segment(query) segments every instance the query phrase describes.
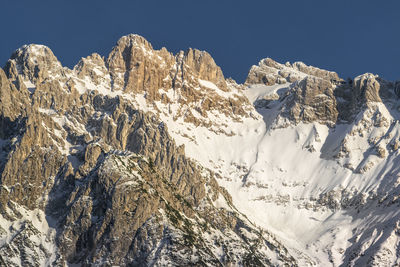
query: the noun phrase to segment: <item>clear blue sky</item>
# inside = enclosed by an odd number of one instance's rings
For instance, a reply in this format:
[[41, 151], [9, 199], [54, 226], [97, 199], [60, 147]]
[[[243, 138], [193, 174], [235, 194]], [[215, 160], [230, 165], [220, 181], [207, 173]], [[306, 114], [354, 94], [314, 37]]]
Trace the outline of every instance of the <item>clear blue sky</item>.
[[319, 0], [285, 1], [250, 0], [246, 1], [224, 0], [205, 0], [199, 1], [187, 0], [153, 1], [117, 0], [111, 1], [99, 0], [95, 1], [87, 0], [6, 0], [1, 3], [0, 16], [2, 22], [0, 46], [0, 64], [3, 66], [13, 51], [24, 44], [31, 43], [45, 44], [51, 48], [62, 64], [72, 68], [80, 58], [95, 52], [107, 56], [115, 42], [123, 35], [134, 33], [142, 35], [158, 49], [164, 46], [173, 53], [191, 47], [208, 51], [222, 68], [226, 77], [232, 77], [239, 82], [243, 82], [251, 65], [257, 64], [260, 59], [270, 57], [280, 62], [301, 60], [308, 64], [335, 71], [343, 78], [352, 77], [367, 72], [372, 72], [390, 80], [400, 79], [400, 0], [349, 0], [323, 1]]

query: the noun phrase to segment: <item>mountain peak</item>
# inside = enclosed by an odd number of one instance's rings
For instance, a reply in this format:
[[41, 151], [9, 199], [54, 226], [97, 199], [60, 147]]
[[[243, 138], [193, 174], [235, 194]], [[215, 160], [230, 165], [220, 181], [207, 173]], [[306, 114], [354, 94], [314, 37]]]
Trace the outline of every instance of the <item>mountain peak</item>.
[[18, 49], [11, 55], [10, 60], [15, 60], [19, 62], [28, 61], [30, 61], [35, 64], [39, 64], [44, 61], [45, 63], [50, 62], [58, 62], [57, 58], [55, 56], [50, 48], [44, 45], [34, 44], [27, 44], [29, 45], [24, 45], [20, 48]]
[[120, 38], [117, 42], [117, 46], [123, 47], [140, 46], [146, 48], [150, 50], [154, 50], [152, 46], [144, 37], [137, 34], [129, 34]]
[[293, 63], [287, 62], [284, 64], [279, 63], [272, 59], [268, 57], [261, 60], [257, 66], [255, 64], [250, 70], [248, 76], [245, 83], [248, 84], [260, 84], [271, 85], [278, 84], [291, 83], [295, 81], [299, 81], [307, 76], [313, 76], [324, 79], [330, 81], [339, 81], [341, 80], [338, 75], [334, 72], [325, 70], [315, 67], [307, 65], [304, 63], [299, 61]]
[[38, 56], [43, 55], [50, 54], [54, 56], [50, 48], [44, 45], [39, 44], [35, 44], [31, 43], [33, 44], [26, 44], [16, 50], [11, 57], [11, 59], [12, 59], [21, 55], [28, 56]]
[[184, 62], [192, 69], [196, 72], [200, 79], [206, 80], [210, 81], [214, 83], [221, 89], [226, 89], [226, 85], [224, 76], [222, 70], [217, 65], [212, 57], [208, 52], [190, 48], [184, 53]]
[[[365, 102], [382, 102], [381, 98], [380, 97], [380, 91], [381, 87], [379, 76], [371, 73], [366, 73], [356, 77], [354, 80], [354, 92], [359, 100], [361, 100]], [[384, 81], [382, 80], [381, 80], [382, 83]]]
[[62, 66], [49, 47], [43, 45], [33, 44], [28, 44], [30, 45], [25, 45], [18, 49], [12, 54], [5, 67], [5, 71], [8, 77], [13, 80], [17, 79], [17, 75], [22, 75], [25, 80], [29, 80], [33, 82], [39, 81], [40, 82], [47, 78], [53, 76], [62, 71]]

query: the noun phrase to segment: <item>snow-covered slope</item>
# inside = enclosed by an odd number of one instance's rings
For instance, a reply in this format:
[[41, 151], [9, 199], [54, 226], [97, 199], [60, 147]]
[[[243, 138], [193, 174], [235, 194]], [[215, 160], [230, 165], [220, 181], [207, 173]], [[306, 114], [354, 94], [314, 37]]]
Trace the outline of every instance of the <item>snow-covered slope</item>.
[[[399, 154], [397, 150], [400, 126], [396, 118], [400, 118], [394, 103], [369, 103], [359, 112], [351, 123], [341, 124], [331, 127], [317, 122], [296, 124], [288, 122], [280, 113], [285, 101], [284, 96], [294, 84], [286, 83], [269, 86], [258, 84], [249, 86], [242, 91], [257, 108], [251, 111], [252, 115], [241, 122], [230, 121], [223, 117], [216, 118], [217, 124], [223, 121], [228, 127], [224, 130], [232, 132], [230, 136], [216, 133], [204, 127], [190, 127], [183, 123], [164, 117], [171, 134], [179, 144], [185, 145], [185, 152], [202, 165], [217, 172], [219, 176], [218, 182], [228, 190], [236, 207], [258, 225], [271, 231], [296, 253], [297, 250], [303, 252], [311, 258], [304, 258], [303, 264], [313, 263], [322, 266], [346, 264], [356, 264], [360, 266], [374, 262], [379, 263], [397, 264], [399, 242], [397, 231], [399, 216], [398, 204], [396, 200], [399, 193], [398, 183]], [[260, 105], [260, 100], [267, 101], [267, 105]]]

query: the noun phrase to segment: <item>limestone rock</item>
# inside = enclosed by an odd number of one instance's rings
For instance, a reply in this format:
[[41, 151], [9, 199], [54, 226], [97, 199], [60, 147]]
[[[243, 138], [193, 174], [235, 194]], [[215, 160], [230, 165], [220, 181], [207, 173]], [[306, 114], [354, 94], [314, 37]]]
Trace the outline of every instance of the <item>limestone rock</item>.
[[381, 87], [379, 81], [377, 80], [378, 76], [368, 73], [355, 77], [354, 82], [354, 88], [353, 90], [354, 98], [356, 101], [364, 103], [369, 102], [382, 102], [381, 98], [380, 97], [380, 91]]
[[27, 100], [24, 96], [23, 92], [18, 91], [16, 87], [8, 80], [3, 70], [4, 69], [0, 69], [0, 108], [1, 119], [4, 127], [1, 127], [1, 132], [10, 128], [3, 124], [7, 121], [6, 117], [11, 121], [15, 121], [19, 115], [28, 110], [25, 108], [27, 104], [28, 106]]
[[[197, 265], [243, 265], [256, 262], [260, 265], [270, 265], [271, 261], [265, 250], [276, 255], [276, 261], [293, 265], [297, 262], [269, 232], [261, 232], [246, 218], [235, 210], [228, 194], [219, 188], [212, 171], [206, 170], [185, 156], [184, 147], [176, 145], [158, 113], [141, 111], [136, 97], [143, 94], [148, 107], [157, 107], [156, 103], [180, 105], [177, 116], [185, 116], [185, 120], [193, 119], [193, 123], [205, 123], [208, 112], [219, 110], [223, 114], [237, 118], [247, 116], [247, 99], [240, 93], [241, 87], [231, 80], [228, 85], [220, 69], [208, 53], [193, 49], [173, 55], [165, 49], [155, 50], [142, 36], [128, 35], [120, 39], [105, 62], [97, 53], [82, 59], [72, 70], [62, 67], [49, 48], [32, 44], [18, 49], [8, 62], [4, 72], [0, 68], [0, 120], [1, 124], [0, 187], [0, 219], [17, 228], [8, 227], [0, 236], [1, 240], [14, 240], [0, 247], [0, 264], [11, 265], [13, 259], [30, 251], [29, 257], [21, 257], [21, 263], [39, 267], [46, 258], [47, 264], [62, 265], [72, 264], [93, 265], [161, 265], [165, 262], [182, 266]], [[226, 208], [216, 208], [213, 202], [224, 198]], [[37, 218], [31, 214], [39, 214], [43, 224], [33, 225]], [[169, 89], [175, 91], [180, 99], [172, 99]], [[202, 117], [187, 116], [195, 109]], [[222, 258], [212, 251], [222, 251]], [[243, 235], [243, 231], [249, 232], [249, 236]]]
[[300, 80], [308, 76], [312, 76], [320, 78], [329, 81], [339, 81], [341, 80], [335, 72], [325, 70], [317, 68], [312, 66], [308, 66], [302, 62], [296, 62], [292, 64], [288, 62], [284, 64], [279, 63], [270, 58], [266, 58], [261, 60], [257, 66], [252, 66], [250, 70], [247, 78], [245, 84], [264, 84], [270, 86], [276, 84], [292, 83]]
[[106, 81], [108, 86], [110, 86], [110, 81], [108, 69], [106, 68], [105, 63], [102, 57], [98, 53], [94, 53], [86, 58], [82, 58], [75, 67], [73, 71], [77, 74], [78, 77], [82, 79], [87, 78], [91, 80], [95, 85], [100, 85], [104, 81]]
[[377, 75], [366, 73], [367, 74], [360, 75], [351, 80], [336, 87], [335, 91], [335, 95], [338, 100], [339, 119], [345, 121], [352, 121], [360, 110], [365, 109], [369, 103], [382, 103], [384, 99], [390, 102], [396, 98], [396, 84], [384, 80]]
[[[113, 90], [122, 90], [126, 93], [143, 94], [147, 104], [154, 105], [156, 101], [161, 101], [165, 106], [175, 102], [179, 103], [178, 109], [174, 115], [174, 119], [183, 116], [186, 122], [209, 127], [208, 112], [217, 111], [236, 118], [249, 115], [245, 107], [250, 105], [246, 98], [234, 93], [229, 99], [220, 96], [233, 91], [227, 84], [221, 70], [207, 52], [189, 48], [186, 52], [181, 51], [174, 55], [163, 48], [159, 50], [154, 50], [150, 43], [141, 36], [131, 34], [121, 38], [111, 52], [106, 61], [106, 66], [109, 70]], [[202, 115], [200, 118], [192, 114], [194, 109]], [[169, 108], [163, 112], [171, 113]], [[178, 99], [170, 99], [174, 96]]]
[[336, 100], [333, 91], [333, 86], [329, 81], [315, 77], [309, 76], [304, 79], [296, 83], [289, 93], [290, 95], [284, 111], [290, 119], [300, 123], [300, 121], [309, 122], [318, 121], [322, 123], [326, 123], [333, 126], [336, 122], [338, 114], [336, 107]]
[[151, 44], [141, 36], [131, 34], [121, 38], [111, 52], [106, 62], [107, 67], [109, 68], [113, 83], [113, 87], [117, 89], [119, 87], [128, 92], [139, 92], [146, 91], [152, 98], [156, 98], [156, 92], [154, 92], [160, 88], [171, 88], [171, 81], [167, 82], [164, 80], [168, 75], [170, 70], [175, 62], [173, 55], [168, 52], [165, 48], [158, 51], [153, 50]]
[[303, 73], [317, 77], [330, 81], [339, 81], [340, 79], [337, 73], [330, 71], [324, 70], [316, 67], [310, 66], [308, 66], [302, 62], [294, 62], [294, 63], [290, 65], [290, 63], [284, 64], [287, 66], [291, 66], [292, 68], [297, 70]]
[[49, 48], [42, 45], [38, 45], [32, 44], [30, 45], [26, 45], [17, 50], [12, 54], [10, 59], [7, 63], [5, 69], [6, 74], [11, 80], [15, 80], [17, 77], [17, 75], [21, 75], [25, 81], [30, 81], [34, 84], [39, 83], [51, 77], [58, 75], [64, 75], [64, 71], [60, 63]]
[[210, 81], [217, 85], [220, 89], [227, 90], [227, 87], [224, 76], [220, 68], [216, 64], [212, 57], [208, 53], [204, 51], [200, 51], [196, 49], [188, 49], [184, 55], [183, 62], [189, 68], [195, 72], [196, 76], [200, 79]]

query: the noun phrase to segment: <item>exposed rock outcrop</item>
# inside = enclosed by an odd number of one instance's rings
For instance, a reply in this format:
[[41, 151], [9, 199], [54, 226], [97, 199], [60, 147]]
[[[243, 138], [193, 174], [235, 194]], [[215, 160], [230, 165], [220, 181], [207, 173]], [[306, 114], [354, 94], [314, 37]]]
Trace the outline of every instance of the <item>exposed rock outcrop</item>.
[[245, 84], [259, 84], [272, 85], [277, 84], [292, 83], [300, 80], [304, 78], [308, 75], [313, 76], [329, 81], [339, 81], [341, 80], [335, 72], [325, 70], [317, 68], [312, 66], [308, 66], [302, 62], [296, 62], [292, 64], [288, 62], [284, 64], [279, 63], [270, 58], [266, 58], [261, 60], [257, 66], [256, 65], [252, 66], [250, 70], [247, 78]]
[[62, 76], [64, 75], [64, 70], [60, 63], [54, 55], [52, 51], [48, 47], [41, 45], [32, 44], [30, 45], [26, 45], [17, 50], [11, 55], [10, 60], [6, 63], [5, 71], [8, 77], [12, 80], [16, 80], [19, 74], [23, 81], [29, 81], [33, 83], [33, 84], [40, 83], [51, 77], [52, 78], [59, 75]]
[[[158, 109], [154, 102], [159, 101], [165, 105], [169, 105], [178, 102], [177, 110], [172, 111], [170, 107], [163, 111], [169, 113], [174, 112], [174, 118], [184, 117], [185, 121], [198, 125], [209, 126], [210, 122], [207, 118], [207, 113], [215, 111], [230, 116], [234, 116], [238, 119], [242, 116], [248, 115], [248, 102], [245, 97], [232, 93], [230, 98], [220, 96], [233, 91], [227, 85], [221, 70], [207, 52], [194, 49], [178, 52], [175, 56], [164, 48], [155, 51], [149, 42], [139, 35], [129, 35], [121, 38], [111, 52], [105, 64], [110, 71], [112, 90], [123, 90], [127, 93], [137, 93], [144, 94], [147, 103], [153, 105]], [[194, 109], [203, 116], [198, 117], [193, 114]]]
[[[297, 262], [282, 245], [269, 233], [260, 231], [233, 207], [228, 194], [218, 186], [212, 171], [203, 169], [184, 155], [184, 146], [177, 146], [157, 114], [139, 110], [142, 104], [150, 108], [166, 107], [170, 104], [179, 104], [178, 116], [183, 116], [191, 123], [200, 125], [208, 112], [219, 110], [227, 116], [247, 116], [246, 107], [249, 103], [243, 95], [235, 95], [236, 85], [228, 86], [220, 69], [208, 53], [190, 49], [174, 56], [164, 48], [157, 51], [142, 37], [135, 35], [121, 37], [105, 62], [97, 53], [84, 58], [72, 70], [62, 67], [49, 48], [36, 45], [25, 46], [15, 52], [5, 67], [5, 73], [0, 69], [0, 107], [2, 128], [1, 133], [0, 219], [7, 222], [0, 235], [2, 240], [13, 240], [0, 247], [0, 263], [9, 266], [27, 265], [36, 266], [47, 264], [63, 265], [70, 263], [86, 265], [162, 265], [167, 262], [179, 265], [268, 265], [279, 262], [293, 265]], [[188, 112], [195, 106], [204, 117], [191, 121]], [[167, 90], [179, 91], [179, 100], [168, 98]], [[144, 103], [139, 103], [136, 95], [145, 95]], [[39, 224], [32, 214], [40, 219]]]
[[377, 81], [378, 76], [369, 73], [358, 76], [354, 79], [353, 92], [354, 101], [359, 103], [374, 102], [382, 102], [381, 98], [380, 97], [380, 92], [381, 86], [378, 80]]
[[[252, 66], [247, 78], [246, 83], [250, 87], [254, 85], [256, 86], [260, 84], [267, 86], [287, 85], [289, 89], [285, 94], [274, 94], [264, 96], [264, 102], [270, 103], [272, 101], [280, 101], [284, 102], [276, 120], [280, 118], [285, 118], [296, 123], [317, 121], [321, 123], [333, 126], [336, 122], [338, 114], [336, 99], [334, 93], [337, 83], [342, 81], [335, 72], [323, 70], [312, 66], [308, 66], [301, 62], [281, 64], [269, 58], [260, 61], [259, 66]], [[255, 106], [266, 106], [260, 102]]]
[[[0, 266], [15, 266], [115, 265], [124, 266], [283, 266], [335, 264], [359, 264], [383, 261], [389, 265], [397, 264], [399, 186], [398, 151], [400, 132], [398, 109], [398, 83], [391, 83], [369, 73], [345, 82], [335, 73], [306, 65], [300, 62], [281, 64], [267, 58], [251, 69], [245, 85], [237, 84], [233, 79], [225, 79], [221, 70], [207, 52], [193, 49], [172, 54], [164, 48], [157, 50], [140, 35], [128, 35], [121, 38], [106, 59], [95, 53], [80, 60], [72, 70], [62, 66], [48, 47], [36, 45], [23, 46], [15, 52], [0, 73]], [[319, 229], [311, 239], [305, 229]], [[283, 246], [278, 236], [285, 231], [282, 239], [288, 247]], [[338, 222], [347, 228], [342, 234]], [[234, 205], [247, 212], [242, 215]], [[374, 251], [370, 252], [365, 244], [370, 244]]]
[[377, 103], [382, 103], [384, 99], [390, 102], [397, 98], [395, 84], [384, 80], [377, 75], [367, 73], [358, 76], [352, 80], [337, 86], [334, 93], [338, 101], [339, 119], [345, 121], [351, 121], [355, 119], [356, 114], [362, 110], [370, 104]]
[[336, 122], [338, 114], [336, 107], [336, 100], [334, 94], [334, 88], [329, 81], [315, 77], [309, 76], [294, 84], [293, 88], [288, 92], [289, 96], [285, 107], [284, 112], [289, 118], [297, 123], [302, 121], [305, 122], [311, 122], [316, 121], [333, 126]]

